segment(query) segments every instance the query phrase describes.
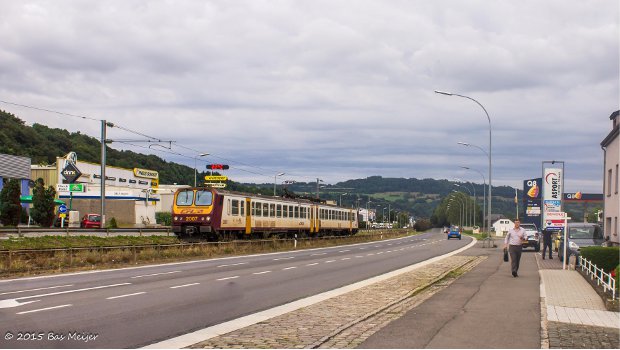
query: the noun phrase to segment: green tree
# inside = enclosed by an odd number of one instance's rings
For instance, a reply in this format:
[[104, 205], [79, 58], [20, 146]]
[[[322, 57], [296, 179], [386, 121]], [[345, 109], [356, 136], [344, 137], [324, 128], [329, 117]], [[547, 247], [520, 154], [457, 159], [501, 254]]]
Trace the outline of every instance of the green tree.
[[56, 192], [52, 186], [45, 188], [44, 179], [40, 178], [35, 181], [35, 186], [33, 190], [33, 207], [31, 210], [31, 217], [43, 227], [50, 227], [54, 221], [55, 213], [54, 214], [55, 207], [54, 200]]
[[22, 208], [20, 204], [20, 189], [19, 180], [11, 179], [3, 188], [0, 194], [0, 222], [5, 225], [17, 226], [20, 220]]

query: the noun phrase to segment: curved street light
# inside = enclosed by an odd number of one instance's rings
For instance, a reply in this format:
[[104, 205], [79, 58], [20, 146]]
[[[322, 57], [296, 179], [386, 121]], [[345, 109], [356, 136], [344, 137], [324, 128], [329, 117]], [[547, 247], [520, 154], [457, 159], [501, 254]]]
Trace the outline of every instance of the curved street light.
[[488, 120], [489, 128], [489, 145], [488, 152], [489, 165], [488, 163], [489, 193], [487, 221], [489, 231], [490, 247], [494, 247], [495, 245], [490, 233], [492, 205], [491, 201], [492, 197], [492, 128], [490, 116], [484, 106], [479, 102], [473, 98], [463, 95], [441, 91], [435, 90], [435, 94], [436, 93], [448, 96], [456, 96], [468, 99], [474, 102], [480, 106], [483, 110]]
[[486, 179], [484, 175], [479, 171], [466, 166], [459, 166], [462, 168], [468, 170], [474, 171], [478, 173], [482, 176], [484, 185], [483, 188], [483, 218], [482, 222], [483, 230], [484, 231], [485, 222], [484, 219], [484, 213], [486, 213]]
[[274, 196], [276, 196], [276, 189], [277, 177], [279, 177], [285, 175], [285, 174], [283, 171], [282, 173], [278, 173], [274, 175]]
[[207, 156], [211, 154], [207, 153], [202, 153], [195, 157], [194, 158], [195, 163], [194, 166], [195, 173], [194, 180], [194, 187], [198, 186], [197, 185], [197, 158]]
[[[475, 208], [476, 200], [476, 196], [475, 187], [470, 182], [471, 187], [473, 191], [473, 197], [474, 199], [471, 214], [470, 223], [472, 223], [472, 229], [473, 231], [473, 226], [475, 226], [475, 213], [476, 209]], [[471, 197], [472, 193], [467, 187], [466, 187], [459, 185], [461, 184], [455, 183], [454, 185], [460, 188], [460, 187], [465, 188], [469, 193]], [[463, 183], [465, 183], [465, 182], [459, 179], [456, 179]]]

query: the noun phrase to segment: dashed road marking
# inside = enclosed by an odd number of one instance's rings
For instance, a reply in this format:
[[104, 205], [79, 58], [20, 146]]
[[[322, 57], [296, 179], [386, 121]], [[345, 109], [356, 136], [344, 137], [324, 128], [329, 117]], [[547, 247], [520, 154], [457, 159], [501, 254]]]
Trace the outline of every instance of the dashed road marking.
[[311, 256], [316, 256], [325, 255], [328, 253], [314, 253], [316, 254], [311, 254]]
[[340, 252], [341, 253], [348, 252], [351, 250], [342, 250], [338, 252]]
[[105, 298], [109, 300], [121, 298], [132, 296], [141, 295], [147, 293], [145, 292], [136, 292], [138, 293], [134, 293], [122, 295]]
[[0, 293], [0, 295], [13, 294], [26, 292], [37, 291], [43, 290], [60, 288], [65, 287], [70, 287], [74, 285], [72, 284], [68, 284], [70, 285], [61, 285], [57, 286], [47, 287], [32, 289], [16, 291]]
[[72, 304], [64, 304], [66, 305], [62, 305], [45, 308], [27, 311], [19, 312], [17, 313], [18, 315], [32, 313], [49, 310], [63, 308], [72, 306]]
[[365, 256], [355, 256], [355, 258], [362, 258]]
[[255, 275], [259, 275], [269, 273], [273, 271], [264, 271], [260, 272], [252, 273]]
[[239, 276], [230, 276], [232, 277], [228, 277], [217, 279], [215, 280], [217, 281], [222, 281], [226, 280], [239, 278]]
[[201, 283], [190, 283], [192, 284], [188, 284], [176, 286], [170, 287], [170, 289], [174, 289], [187, 287], [191, 286], [198, 285]]
[[161, 273], [157, 273], [142, 275], [131, 277], [131, 279], [141, 278], [145, 277], [149, 277], [162, 275], [171, 274], [182, 272], [183, 271], [178, 271], [165, 272]]
[[329, 260], [327, 261], [323, 262], [325, 263], [331, 263], [337, 261], [335, 260]]
[[243, 263], [230, 264], [226, 264], [217, 266], [218, 268], [223, 267], [235, 266], [247, 264], [247, 262], [241, 262]]
[[348, 260], [352, 259], [348, 257], [347, 258], [343, 258], [340, 260]]
[[298, 267], [294, 266], [292, 267], [287, 267], [282, 269], [282, 270], [286, 270], [295, 269]]
[[311, 263], [309, 264], [304, 265], [306, 266], [314, 266], [320, 264], [318, 263]]
[[286, 257], [282, 258], [278, 258], [272, 260], [274, 261], [285, 260], [291, 259], [293, 259], [296, 257]]

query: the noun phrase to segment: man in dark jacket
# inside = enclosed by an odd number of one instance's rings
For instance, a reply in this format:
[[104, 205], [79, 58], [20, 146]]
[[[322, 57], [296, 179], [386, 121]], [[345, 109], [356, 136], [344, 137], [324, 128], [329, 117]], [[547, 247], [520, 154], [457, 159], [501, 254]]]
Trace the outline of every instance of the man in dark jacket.
[[547, 229], [543, 229], [543, 245], [542, 258], [544, 261], [546, 253], [546, 250], [549, 249], [549, 259], [553, 259], [552, 256], [552, 237], [553, 231]]

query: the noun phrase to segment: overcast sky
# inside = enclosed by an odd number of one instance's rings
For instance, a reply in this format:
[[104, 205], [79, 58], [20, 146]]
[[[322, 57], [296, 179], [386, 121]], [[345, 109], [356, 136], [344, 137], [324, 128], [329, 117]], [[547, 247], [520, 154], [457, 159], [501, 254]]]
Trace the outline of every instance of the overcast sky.
[[[488, 151], [488, 122], [483, 110], [472, 101], [460, 97], [435, 94], [434, 89], [470, 96], [484, 105], [492, 120], [493, 185], [520, 186], [523, 179], [540, 176], [542, 160], [565, 160], [566, 191], [602, 192], [603, 158], [600, 143], [611, 129], [610, 114], [619, 108], [619, 2], [615, 0], [501, 1], [352, 1], [202, 1], [0, 1], [0, 100], [100, 119], [158, 138], [176, 141], [171, 150], [139, 142], [136, 147], [114, 142], [112, 146], [153, 154], [194, 167], [192, 157], [203, 151], [212, 155], [196, 161], [200, 168], [210, 161], [232, 165], [227, 174], [234, 180], [260, 183], [272, 181], [275, 173], [286, 172], [280, 180], [316, 181], [317, 176], [329, 183], [377, 175], [391, 177], [482, 180], [479, 174], [458, 169], [463, 164], [487, 174], [488, 159], [479, 149], [457, 145], [458, 140], [475, 144]], [[0, 107], [31, 123], [36, 122], [100, 137], [100, 123], [1, 103]], [[145, 138], [113, 128], [108, 138], [137, 140]]]

